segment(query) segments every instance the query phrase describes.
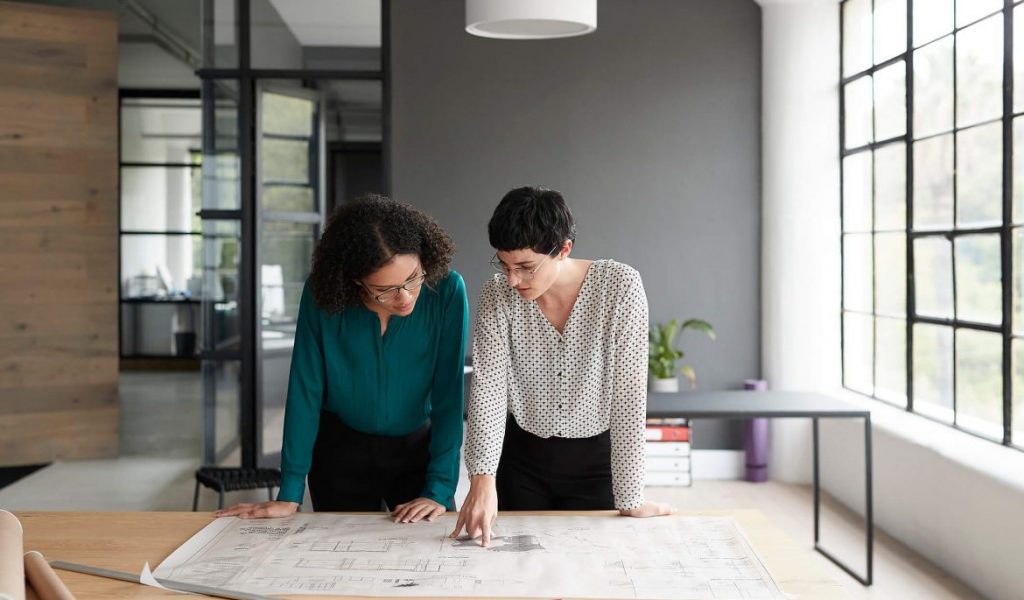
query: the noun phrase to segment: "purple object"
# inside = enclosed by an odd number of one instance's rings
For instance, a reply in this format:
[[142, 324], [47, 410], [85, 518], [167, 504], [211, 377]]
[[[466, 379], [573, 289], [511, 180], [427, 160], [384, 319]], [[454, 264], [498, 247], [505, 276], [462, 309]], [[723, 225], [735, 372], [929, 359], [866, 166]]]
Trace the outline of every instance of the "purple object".
[[[749, 482], [765, 482], [768, 478], [768, 418], [752, 418], [746, 424], [746, 475], [745, 479]], [[765, 380], [748, 379], [744, 381], [744, 389], [754, 391], [766, 391], [768, 386]]]

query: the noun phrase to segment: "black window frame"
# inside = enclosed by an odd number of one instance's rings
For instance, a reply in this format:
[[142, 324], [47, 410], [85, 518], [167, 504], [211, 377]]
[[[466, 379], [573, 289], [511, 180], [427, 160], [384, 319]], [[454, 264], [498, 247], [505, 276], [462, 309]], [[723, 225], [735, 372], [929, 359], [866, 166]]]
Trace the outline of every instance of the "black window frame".
[[[872, 212], [870, 234], [872, 241], [872, 306], [870, 312], [846, 308], [846, 230], [844, 220], [845, 197], [843, 162], [847, 157], [866, 152], [873, 158], [875, 150], [902, 142], [905, 152], [905, 192], [906, 220], [903, 232], [905, 239], [905, 349], [906, 405], [897, 407], [980, 438], [1024, 451], [1024, 440], [1013, 440], [1013, 340], [1024, 340], [1024, 335], [1015, 335], [1013, 329], [1013, 275], [1015, 266], [1013, 262], [1013, 237], [1016, 230], [1024, 231], [1024, 224], [1015, 224], [1013, 218], [1014, 119], [1024, 116], [1024, 111], [1014, 112], [1014, 10], [1024, 10], [1024, 0], [1003, 0], [1001, 7], [962, 25], [956, 23], [956, 4], [971, 0], [953, 0], [951, 4], [953, 27], [950, 32], [916, 46], [914, 42], [914, 0], [906, 0], [906, 44], [902, 52], [854, 73], [845, 75], [845, 7], [850, 0], [842, 0], [839, 6], [839, 78], [840, 263], [841, 275], [840, 306], [840, 342], [842, 387], [852, 392], [895, 405], [877, 394], [877, 320], [879, 316], [876, 298], [875, 237], [879, 232]], [[985, 331], [1002, 334], [1002, 437], [997, 439], [960, 425], [957, 401], [957, 350], [956, 333], [961, 330]], [[998, 14], [1003, 14], [1002, 112], [1000, 116], [963, 126], [957, 124], [957, 70], [956, 40], [960, 32]], [[957, 227], [956, 141], [957, 133], [1001, 122], [1002, 156], [1001, 224], [988, 227]], [[903, 135], [881, 140], [851, 148], [846, 148], [846, 85], [900, 62], [905, 63], [905, 130]], [[998, 324], [986, 324], [958, 319], [956, 292], [956, 237], [986, 233], [999, 235], [1002, 321]], [[953, 140], [953, 226], [949, 229], [915, 230], [913, 217], [914, 181], [914, 144], [941, 135], [951, 135]], [[952, 358], [953, 423], [914, 410], [913, 328], [916, 323], [949, 327], [953, 331]], [[953, 129], [919, 138], [914, 138], [914, 51], [947, 38], [952, 35], [952, 81]], [[950, 240], [951, 257], [953, 318], [945, 319], [918, 315], [916, 309], [914, 240], [936, 236]], [[871, 355], [872, 393], [868, 394], [850, 387], [847, 382], [846, 329], [847, 313], [871, 317], [873, 330]], [[877, 0], [869, 0], [871, 9], [870, 19], [875, 19]], [[874, 98], [872, 104], [872, 132], [875, 126]], [[872, 25], [871, 47], [874, 53], [875, 31]], [[875, 195], [873, 174], [871, 197], [872, 205]]]

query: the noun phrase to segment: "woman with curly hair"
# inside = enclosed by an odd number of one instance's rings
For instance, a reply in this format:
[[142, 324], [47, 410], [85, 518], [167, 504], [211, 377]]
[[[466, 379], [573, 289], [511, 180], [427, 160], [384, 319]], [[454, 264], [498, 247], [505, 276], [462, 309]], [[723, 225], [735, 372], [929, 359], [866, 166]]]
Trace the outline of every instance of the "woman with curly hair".
[[468, 309], [464, 280], [449, 267], [455, 249], [450, 237], [433, 219], [416, 209], [380, 196], [369, 196], [337, 208], [314, 252], [312, 271], [301, 297], [287, 397], [282, 455], [282, 482], [277, 501], [236, 505], [218, 512], [217, 516], [276, 517], [292, 515], [302, 501], [307, 476], [314, 511], [379, 511], [385, 506], [397, 523], [433, 519], [454, 508], [462, 434], [464, 360]]

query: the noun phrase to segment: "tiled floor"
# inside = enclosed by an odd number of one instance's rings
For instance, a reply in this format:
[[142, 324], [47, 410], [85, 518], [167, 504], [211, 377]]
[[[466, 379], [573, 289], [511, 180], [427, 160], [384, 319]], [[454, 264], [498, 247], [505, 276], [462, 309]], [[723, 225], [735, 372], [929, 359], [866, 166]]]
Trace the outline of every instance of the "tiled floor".
[[[198, 373], [123, 373], [121, 380], [121, 455], [119, 459], [57, 463], [34, 473], [0, 491], [0, 507], [12, 510], [190, 510], [194, 485], [193, 473], [200, 461], [201, 397]], [[704, 509], [753, 508], [762, 511], [792, 537], [810, 548], [812, 544], [812, 501], [809, 487], [777, 483], [753, 484], [737, 481], [697, 481], [691, 488], [650, 488], [647, 495], [652, 499], [669, 502], [682, 509]], [[932, 600], [975, 599], [980, 597], [898, 542], [879, 532], [876, 538], [875, 586], [865, 588], [816, 553], [821, 567], [843, 585], [854, 599]], [[822, 522], [822, 543], [860, 570], [863, 564], [863, 536], [860, 521], [842, 509], [831, 505]], [[266, 491], [230, 493], [228, 502], [266, 499]], [[209, 490], [201, 494], [200, 509], [209, 511], [216, 507], [216, 495]], [[457, 500], [461, 501], [467, 486], [463, 478]]]

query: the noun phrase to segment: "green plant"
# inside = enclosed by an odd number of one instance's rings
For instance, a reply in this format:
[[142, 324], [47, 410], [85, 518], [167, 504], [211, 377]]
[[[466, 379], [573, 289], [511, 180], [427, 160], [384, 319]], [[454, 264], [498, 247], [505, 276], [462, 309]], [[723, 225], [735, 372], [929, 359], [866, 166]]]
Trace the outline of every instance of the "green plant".
[[[650, 328], [649, 367], [652, 374], [657, 378], [668, 379], [673, 377], [676, 369], [676, 365], [684, 356], [684, 352], [675, 346], [675, 341], [678, 334], [687, 329], [692, 329], [704, 332], [712, 340], [716, 340], [716, 335], [714, 329], [708, 322], [698, 319], [688, 319], [680, 326], [675, 318], [665, 324], [656, 324]], [[696, 385], [696, 374], [690, 365], [680, 365], [679, 370], [689, 381], [692, 388]]]

